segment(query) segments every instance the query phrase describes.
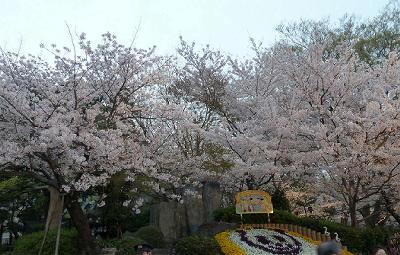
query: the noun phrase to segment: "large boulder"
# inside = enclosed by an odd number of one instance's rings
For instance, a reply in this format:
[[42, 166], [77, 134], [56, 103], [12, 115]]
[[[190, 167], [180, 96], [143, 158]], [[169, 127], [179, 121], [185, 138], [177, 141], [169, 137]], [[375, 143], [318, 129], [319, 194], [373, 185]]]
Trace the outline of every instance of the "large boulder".
[[221, 207], [222, 203], [222, 196], [219, 184], [214, 182], [205, 182], [201, 189], [196, 188], [192, 188], [188, 194], [196, 194], [201, 196], [191, 195], [184, 196], [184, 204], [181, 204], [175, 201], [161, 202], [152, 206], [150, 212], [150, 224], [159, 228], [164, 235], [166, 242], [170, 243], [189, 234], [196, 234], [198, 231], [200, 226], [208, 222], [213, 222], [213, 211]]
[[187, 235], [187, 222], [185, 206], [175, 201], [170, 201], [168, 202], [161, 202], [151, 207], [150, 218], [150, 224], [158, 227], [162, 232], [167, 243], [171, 243], [175, 240], [179, 238]]
[[221, 208], [222, 204], [222, 194], [220, 190], [220, 186], [219, 183], [213, 182], [205, 182], [203, 187], [202, 194], [203, 206], [204, 204], [205, 221], [203, 222], [211, 222], [214, 220], [213, 215], [213, 213], [216, 209]]
[[184, 203], [186, 212], [187, 222], [188, 232], [189, 234], [193, 234], [196, 232], [200, 225], [202, 225], [205, 221], [205, 212], [204, 208], [205, 206], [201, 197], [190, 195], [188, 195], [184, 197]]

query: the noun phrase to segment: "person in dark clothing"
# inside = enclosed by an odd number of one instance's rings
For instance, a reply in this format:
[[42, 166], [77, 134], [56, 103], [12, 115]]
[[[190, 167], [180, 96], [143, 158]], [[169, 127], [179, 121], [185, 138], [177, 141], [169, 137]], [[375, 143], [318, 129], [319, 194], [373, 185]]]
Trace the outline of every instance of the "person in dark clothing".
[[140, 244], [135, 246], [135, 250], [137, 255], [152, 255], [152, 253], [153, 247], [147, 244]]
[[319, 245], [317, 249], [318, 255], [339, 255], [340, 253], [340, 249], [337, 243], [332, 241], [328, 241], [330, 242], [325, 242]]

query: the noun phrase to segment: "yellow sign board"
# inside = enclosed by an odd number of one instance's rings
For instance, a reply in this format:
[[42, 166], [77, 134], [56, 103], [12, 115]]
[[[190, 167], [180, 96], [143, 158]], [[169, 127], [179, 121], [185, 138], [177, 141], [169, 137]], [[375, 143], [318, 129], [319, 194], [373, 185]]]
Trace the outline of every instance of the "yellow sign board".
[[236, 214], [246, 214], [265, 213], [270, 214], [268, 213], [273, 213], [273, 207], [271, 197], [268, 193], [263, 191], [257, 190], [248, 190], [237, 193], [235, 198], [236, 206]]

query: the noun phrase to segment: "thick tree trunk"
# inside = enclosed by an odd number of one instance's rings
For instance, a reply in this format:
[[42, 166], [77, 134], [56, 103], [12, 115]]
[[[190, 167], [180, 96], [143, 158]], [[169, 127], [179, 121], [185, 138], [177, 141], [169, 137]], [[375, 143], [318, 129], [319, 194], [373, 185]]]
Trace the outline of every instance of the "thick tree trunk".
[[48, 187], [49, 195], [49, 203], [47, 216], [46, 223], [46, 229], [50, 230], [57, 229], [60, 223], [60, 219], [61, 219], [63, 213], [63, 209], [62, 198], [60, 192], [55, 188], [50, 186]]
[[352, 227], [356, 227], [357, 225], [357, 217], [356, 213], [357, 213], [356, 209], [356, 205], [355, 204], [351, 204], [353, 205], [350, 205], [349, 210], [351, 225]]
[[382, 192], [382, 197], [383, 197], [386, 209], [389, 213], [396, 221], [399, 225], [400, 223], [400, 214], [396, 212], [396, 210], [394, 208], [393, 203], [389, 196], [386, 192]]
[[78, 232], [78, 243], [80, 247], [81, 255], [92, 255], [96, 254], [96, 247], [92, 236], [91, 231], [88, 220], [82, 209], [75, 196], [71, 195], [66, 195], [65, 199], [67, 208], [69, 213], [71, 217], [72, 222]]
[[0, 223], [0, 248], [2, 246], [3, 236], [4, 228], [3, 224]]

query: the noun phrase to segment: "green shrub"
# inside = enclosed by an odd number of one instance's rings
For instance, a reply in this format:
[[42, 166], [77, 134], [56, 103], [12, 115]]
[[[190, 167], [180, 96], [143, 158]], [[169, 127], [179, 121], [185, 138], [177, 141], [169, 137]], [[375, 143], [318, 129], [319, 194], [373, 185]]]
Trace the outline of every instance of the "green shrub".
[[275, 210], [283, 210], [290, 211], [290, 205], [289, 200], [288, 200], [284, 191], [280, 189], [275, 189], [275, 190], [272, 194], [272, 203]]
[[[12, 255], [17, 255], [38, 254], [44, 235], [44, 231], [40, 231], [29, 234], [24, 235], [17, 239]], [[77, 243], [77, 234], [76, 230], [72, 229], [66, 229], [61, 231], [60, 241], [59, 254], [68, 255], [74, 255], [78, 254]], [[42, 255], [50, 255], [54, 254], [56, 241], [56, 237], [57, 231], [55, 230], [49, 232], [47, 236]]]
[[215, 220], [218, 221], [240, 223], [240, 216], [235, 212], [235, 208], [234, 206], [230, 206], [225, 208], [220, 208], [214, 211], [213, 214]]
[[116, 248], [117, 250], [117, 255], [130, 255], [134, 254], [134, 248], [136, 245], [145, 243], [146, 242], [141, 239], [132, 237], [127, 237], [129, 238], [125, 238], [121, 239], [117, 238], [102, 241], [102, 247], [107, 248]]
[[[220, 208], [216, 210], [213, 212], [214, 218], [217, 221], [230, 222], [237, 223], [241, 223], [241, 220], [240, 215], [236, 214], [234, 206], [230, 206], [225, 208]], [[267, 223], [268, 221], [268, 215], [264, 214], [246, 214], [245, 216], [244, 214], [242, 219], [243, 223], [248, 224]]]
[[368, 228], [362, 231], [361, 234], [361, 238], [363, 242], [363, 252], [369, 254], [373, 254], [374, 250], [379, 246], [383, 246], [383, 244], [387, 244], [389, 240], [390, 234], [390, 232], [381, 227], [376, 227], [372, 228]]
[[146, 227], [142, 227], [135, 232], [134, 236], [143, 240], [147, 243], [154, 247], [159, 248], [163, 248], [165, 245], [164, 236], [162, 232], [157, 227], [151, 226], [144, 226]]
[[219, 246], [215, 239], [213, 238], [204, 237], [196, 236], [190, 236], [181, 239], [177, 242], [176, 247], [176, 254], [179, 255], [218, 255], [222, 254], [220, 251]]

